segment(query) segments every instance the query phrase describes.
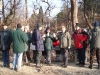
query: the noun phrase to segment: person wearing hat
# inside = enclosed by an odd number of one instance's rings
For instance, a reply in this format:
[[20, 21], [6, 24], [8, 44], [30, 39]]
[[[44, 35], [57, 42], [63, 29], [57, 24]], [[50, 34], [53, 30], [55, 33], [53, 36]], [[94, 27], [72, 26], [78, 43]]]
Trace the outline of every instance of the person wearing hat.
[[6, 67], [10, 67], [10, 60], [9, 55], [10, 45], [12, 41], [11, 40], [11, 32], [12, 31], [8, 30], [8, 27], [5, 23], [4, 25], [2, 25], [3, 30], [1, 31], [0, 32], [0, 50], [2, 50], [3, 66]]
[[12, 32], [12, 36], [13, 48], [13, 57], [14, 55], [13, 64], [13, 70], [21, 71], [19, 70], [21, 70], [21, 66], [23, 53], [25, 49], [25, 45], [24, 47], [26, 41], [27, 42], [28, 41], [28, 37], [27, 36], [21, 29], [22, 25], [21, 27], [21, 24], [17, 24], [17, 29], [16, 30]]
[[98, 65], [98, 69], [100, 69], [100, 33], [99, 22], [97, 20], [94, 24], [94, 28], [91, 30], [90, 35], [90, 63], [89, 67], [91, 70], [93, 66], [94, 56], [96, 54], [97, 61]]
[[36, 48], [36, 67], [41, 67], [40, 62], [42, 54], [42, 51], [44, 51], [44, 46], [43, 37], [41, 32], [42, 28], [42, 26], [39, 22], [37, 25], [37, 28], [35, 28], [33, 33], [32, 36], [32, 42], [35, 42], [35, 44], [34, 44]]

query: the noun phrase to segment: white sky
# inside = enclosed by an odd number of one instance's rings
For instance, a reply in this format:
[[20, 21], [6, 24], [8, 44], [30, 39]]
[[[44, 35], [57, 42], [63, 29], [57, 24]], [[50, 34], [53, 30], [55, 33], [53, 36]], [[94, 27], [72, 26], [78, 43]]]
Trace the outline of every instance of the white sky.
[[[55, 7], [51, 12], [51, 17], [53, 17], [57, 15], [57, 13], [61, 12], [60, 11], [60, 7], [61, 9], [62, 4], [61, 0], [47, 0], [51, 3], [53, 4], [51, 5], [55, 5]], [[34, 4], [32, 3], [36, 1], [34, 0], [28, 0], [28, 11], [29, 17], [33, 12], [33, 6], [32, 5]], [[45, 8], [48, 6], [44, 3], [41, 3], [41, 4], [43, 7], [43, 11], [45, 11]], [[38, 11], [37, 12], [38, 14]]]

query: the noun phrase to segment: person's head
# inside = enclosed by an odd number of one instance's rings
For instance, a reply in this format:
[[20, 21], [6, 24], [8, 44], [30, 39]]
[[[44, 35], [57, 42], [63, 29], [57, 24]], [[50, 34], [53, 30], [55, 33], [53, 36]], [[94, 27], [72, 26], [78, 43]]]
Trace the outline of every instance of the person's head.
[[29, 27], [27, 26], [24, 27], [24, 32], [28, 33], [27, 32], [29, 31]]
[[37, 25], [38, 30], [42, 30], [42, 26], [39, 22]]
[[81, 29], [81, 28], [78, 23], [76, 23], [75, 30], [77, 30], [77, 31]]
[[99, 22], [97, 21], [94, 22], [94, 27], [99, 27]]
[[7, 29], [7, 25], [5, 24], [3, 25], [1, 26], [3, 26], [3, 30], [6, 30]]
[[65, 32], [66, 30], [66, 26], [64, 25], [62, 25], [62, 32]]
[[50, 27], [47, 27], [46, 29], [46, 33], [50, 33]]
[[22, 28], [21, 24], [19, 22], [17, 25], [17, 28]]

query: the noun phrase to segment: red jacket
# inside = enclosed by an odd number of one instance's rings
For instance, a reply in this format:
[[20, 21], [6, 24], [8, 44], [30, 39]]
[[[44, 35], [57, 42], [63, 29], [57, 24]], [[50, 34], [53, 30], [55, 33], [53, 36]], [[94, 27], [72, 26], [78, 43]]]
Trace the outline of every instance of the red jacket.
[[73, 34], [72, 36], [74, 39], [75, 48], [79, 48], [78, 49], [85, 47], [83, 45], [83, 41], [86, 41], [88, 38], [88, 36], [81, 33], [75, 33], [77, 34]]

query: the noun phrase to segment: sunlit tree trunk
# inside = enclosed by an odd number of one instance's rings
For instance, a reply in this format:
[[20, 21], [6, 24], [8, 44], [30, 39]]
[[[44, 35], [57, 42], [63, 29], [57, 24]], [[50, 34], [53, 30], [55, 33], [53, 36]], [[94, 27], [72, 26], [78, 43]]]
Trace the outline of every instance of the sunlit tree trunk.
[[75, 26], [77, 22], [78, 24], [78, 16], [77, 18], [78, 10], [78, 5], [77, 0], [70, 0], [71, 4], [71, 17], [72, 25], [72, 29], [75, 30]]

